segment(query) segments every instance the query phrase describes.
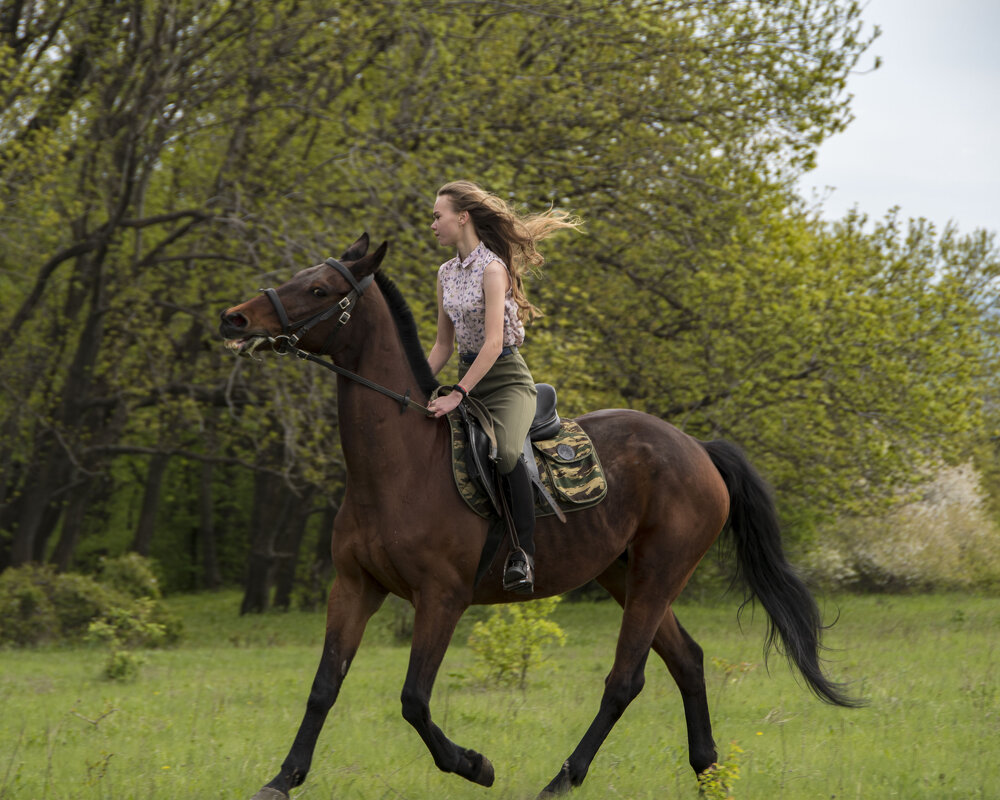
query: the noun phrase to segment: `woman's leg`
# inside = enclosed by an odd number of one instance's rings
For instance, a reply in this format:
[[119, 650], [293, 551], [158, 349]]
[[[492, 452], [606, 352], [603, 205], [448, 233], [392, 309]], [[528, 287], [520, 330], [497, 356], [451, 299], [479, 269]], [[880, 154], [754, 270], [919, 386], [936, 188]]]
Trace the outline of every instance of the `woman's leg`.
[[520, 547], [513, 553], [505, 571], [504, 585], [508, 590], [530, 593], [533, 589], [534, 525], [534, 493], [526, 468], [521, 459], [524, 442], [534, 416], [537, 395], [531, 374], [520, 353], [500, 358], [474, 389], [472, 394], [488, 408], [493, 419], [498, 451], [498, 466]]

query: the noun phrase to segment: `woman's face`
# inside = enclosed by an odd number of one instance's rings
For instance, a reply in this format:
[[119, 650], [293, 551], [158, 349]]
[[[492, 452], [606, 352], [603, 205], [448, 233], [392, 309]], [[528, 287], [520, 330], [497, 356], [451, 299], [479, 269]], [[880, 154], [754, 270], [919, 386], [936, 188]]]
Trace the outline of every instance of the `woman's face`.
[[431, 229], [441, 246], [454, 247], [458, 243], [463, 220], [468, 215], [464, 212], [456, 213], [453, 207], [451, 198], [445, 195], [439, 195], [436, 199], [433, 210], [433, 218]]

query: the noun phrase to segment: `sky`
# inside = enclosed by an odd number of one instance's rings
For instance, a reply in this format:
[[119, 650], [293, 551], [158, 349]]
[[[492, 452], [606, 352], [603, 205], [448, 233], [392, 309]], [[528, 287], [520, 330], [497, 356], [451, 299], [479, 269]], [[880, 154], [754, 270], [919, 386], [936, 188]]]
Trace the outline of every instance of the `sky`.
[[[869, 0], [861, 17], [869, 26], [878, 25], [883, 33], [862, 59], [848, 83], [855, 118], [846, 130], [823, 143], [818, 152], [817, 167], [799, 179], [799, 191], [805, 198], [823, 197], [824, 219], [838, 219], [854, 206], [873, 219], [881, 219], [892, 206], [899, 206], [901, 218], [925, 217], [940, 228], [952, 220], [963, 234], [982, 227], [1000, 234], [1000, 0]], [[881, 56], [881, 68], [870, 71], [875, 56]]]

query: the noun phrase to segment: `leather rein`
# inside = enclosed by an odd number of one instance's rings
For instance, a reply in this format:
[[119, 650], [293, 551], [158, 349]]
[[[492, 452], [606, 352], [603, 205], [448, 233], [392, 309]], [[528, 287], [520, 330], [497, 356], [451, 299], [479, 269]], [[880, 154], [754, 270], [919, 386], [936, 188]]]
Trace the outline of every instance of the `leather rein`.
[[322, 358], [297, 346], [299, 341], [316, 325], [331, 318], [340, 310], [336, 326], [327, 337], [319, 353], [325, 352], [332, 343], [335, 336], [350, 320], [355, 306], [374, 280], [374, 275], [368, 275], [359, 282], [348, 268], [334, 258], [327, 258], [324, 263], [339, 272], [352, 286], [351, 291], [335, 304], [301, 321], [291, 322], [275, 288], [268, 288], [259, 290], [271, 301], [282, 327], [282, 334], [267, 339], [276, 353], [280, 355], [294, 354], [298, 358], [312, 362], [390, 398], [401, 405], [401, 414], [411, 407], [423, 412], [428, 418], [435, 415], [427, 408], [411, 399], [409, 389], [402, 395]]

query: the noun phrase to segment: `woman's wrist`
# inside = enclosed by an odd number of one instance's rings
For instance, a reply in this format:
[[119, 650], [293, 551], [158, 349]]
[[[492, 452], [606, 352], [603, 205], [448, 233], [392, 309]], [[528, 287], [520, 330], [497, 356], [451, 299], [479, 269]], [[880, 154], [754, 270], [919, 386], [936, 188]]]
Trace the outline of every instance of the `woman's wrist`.
[[461, 393], [463, 398], [467, 398], [469, 394], [467, 389], [460, 383], [457, 383], [452, 386], [452, 389]]

